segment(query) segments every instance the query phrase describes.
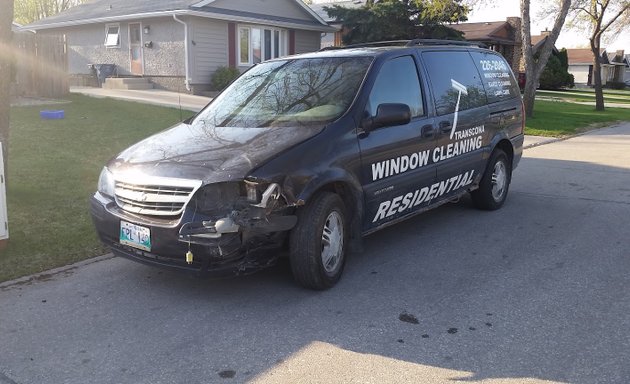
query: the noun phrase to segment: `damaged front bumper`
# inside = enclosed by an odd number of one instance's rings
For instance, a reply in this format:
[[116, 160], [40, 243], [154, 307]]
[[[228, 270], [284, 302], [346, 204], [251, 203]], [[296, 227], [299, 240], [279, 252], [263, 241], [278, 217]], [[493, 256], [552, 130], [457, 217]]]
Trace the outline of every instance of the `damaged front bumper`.
[[[297, 218], [281, 199], [280, 187], [276, 184], [271, 184], [256, 202], [237, 204], [226, 214], [215, 217], [199, 211], [194, 203], [189, 205], [180, 218], [171, 220], [139, 215], [122, 210], [112, 199], [97, 192], [91, 199], [91, 211], [93, 220], [100, 238], [116, 255], [154, 266], [212, 276], [225, 276], [251, 273], [271, 265], [277, 260], [279, 253], [270, 251], [282, 246], [287, 231], [296, 226]], [[151, 247], [149, 251], [122, 244], [120, 240], [121, 221], [129, 222], [149, 229], [151, 238]]]
[[204, 245], [209, 245], [213, 244], [224, 235], [238, 233], [241, 231], [246, 231], [252, 234], [267, 234], [277, 232], [287, 231], [293, 228], [297, 222], [297, 217], [293, 215], [278, 215], [273, 213], [272, 203], [275, 208], [277, 202], [280, 198], [280, 187], [274, 183], [269, 186], [262, 195], [261, 203], [256, 204], [252, 204], [240, 210], [234, 210], [224, 217], [214, 220], [207, 220], [188, 222], [182, 225], [179, 232], [179, 241]]

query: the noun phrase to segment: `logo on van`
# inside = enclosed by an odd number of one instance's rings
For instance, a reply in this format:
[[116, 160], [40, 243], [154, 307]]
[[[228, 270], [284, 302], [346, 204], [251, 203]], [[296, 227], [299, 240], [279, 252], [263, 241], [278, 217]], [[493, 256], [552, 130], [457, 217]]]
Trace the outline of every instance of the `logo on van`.
[[458, 119], [458, 112], [462, 93], [466, 95], [468, 95], [467, 87], [453, 79], [451, 79], [451, 83], [453, 88], [458, 91], [459, 91], [456, 105], [454, 115], [454, 119], [453, 124], [450, 135], [450, 138], [452, 141], [454, 133], [457, 127]]

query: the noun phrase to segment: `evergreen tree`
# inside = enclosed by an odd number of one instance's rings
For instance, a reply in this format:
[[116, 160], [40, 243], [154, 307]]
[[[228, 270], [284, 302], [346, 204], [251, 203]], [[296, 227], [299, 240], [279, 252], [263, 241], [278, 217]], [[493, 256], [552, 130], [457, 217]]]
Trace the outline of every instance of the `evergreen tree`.
[[344, 44], [353, 44], [367, 42], [421, 38], [431, 38], [463, 40], [462, 33], [448, 27], [446, 23], [466, 21], [469, 8], [459, 0], [374, 0], [366, 2], [364, 6], [352, 9], [335, 5], [323, 8], [329, 16], [343, 23], [343, 35], [342, 39]]

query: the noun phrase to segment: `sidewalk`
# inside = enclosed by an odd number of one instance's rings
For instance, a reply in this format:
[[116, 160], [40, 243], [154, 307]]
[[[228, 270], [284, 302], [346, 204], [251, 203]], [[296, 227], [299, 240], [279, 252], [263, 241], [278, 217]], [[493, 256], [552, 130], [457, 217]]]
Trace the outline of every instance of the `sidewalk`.
[[142, 103], [176, 108], [180, 108], [196, 112], [200, 110], [213, 99], [202, 96], [197, 96], [184, 93], [180, 93], [154, 89], [150, 90], [133, 90], [111, 89], [88, 87], [70, 87], [70, 93], [77, 93], [98, 98], [112, 98], [133, 101]]

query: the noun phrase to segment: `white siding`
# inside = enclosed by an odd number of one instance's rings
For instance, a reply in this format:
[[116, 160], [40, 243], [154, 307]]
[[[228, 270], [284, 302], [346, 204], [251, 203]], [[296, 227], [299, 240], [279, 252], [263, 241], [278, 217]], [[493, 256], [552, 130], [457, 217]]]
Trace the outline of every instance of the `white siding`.
[[306, 53], [316, 51], [320, 49], [321, 43], [321, 36], [320, 32], [307, 31], [301, 30], [296, 30], [295, 35], [295, 54]]
[[208, 84], [212, 75], [217, 68], [223, 66], [228, 66], [228, 23], [224, 21], [196, 18], [191, 23], [190, 40], [191, 38], [190, 53], [191, 59], [190, 63], [191, 73], [191, 82], [194, 84]]
[[3, 158], [2, 143], [0, 143], [0, 241], [9, 238], [7, 213], [6, 194], [4, 168]]

